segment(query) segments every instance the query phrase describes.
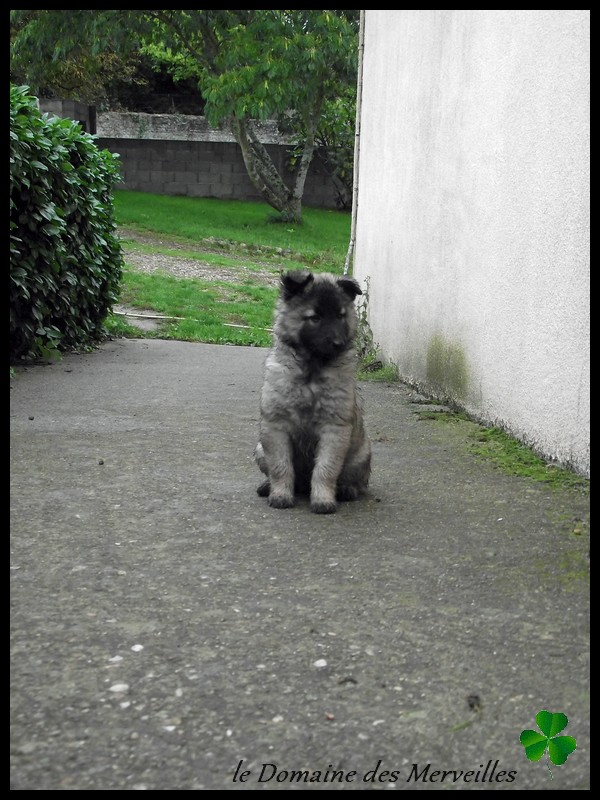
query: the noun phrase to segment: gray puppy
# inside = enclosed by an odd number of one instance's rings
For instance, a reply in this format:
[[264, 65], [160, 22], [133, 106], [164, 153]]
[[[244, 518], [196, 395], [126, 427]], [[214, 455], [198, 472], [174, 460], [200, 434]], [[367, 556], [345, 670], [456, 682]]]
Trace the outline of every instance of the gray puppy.
[[267, 477], [257, 490], [260, 496], [268, 496], [269, 505], [275, 508], [286, 508], [294, 505], [295, 494], [310, 494], [310, 509], [316, 513], [335, 513], [337, 500], [353, 500], [366, 490], [370, 476], [371, 446], [364, 429], [362, 411], [357, 394], [356, 379], [357, 356], [354, 342], [358, 321], [353, 299], [362, 292], [354, 278], [322, 274], [301, 270], [283, 274], [275, 315], [273, 344], [266, 361], [264, 385], [261, 394], [259, 441], [255, 450], [255, 457], [260, 469]]

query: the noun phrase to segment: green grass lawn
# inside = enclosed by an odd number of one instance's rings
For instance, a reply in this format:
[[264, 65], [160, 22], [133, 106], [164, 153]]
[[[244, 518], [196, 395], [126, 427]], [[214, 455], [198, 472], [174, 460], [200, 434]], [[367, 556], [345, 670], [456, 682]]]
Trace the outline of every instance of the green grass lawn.
[[351, 221], [350, 213], [323, 209], [303, 208], [303, 225], [275, 222], [276, 211], [263, 202], [231, 201], [209, 198], [177, 197], [122, 190], [115, 192], [115, 209], [117, 221], [120, 226], [167, 236], [200, 244], [205, 239], [217, 239], [248, 246], [285, 250], [307, 264], [314, 264], [335, 272], [342, 270], [349, 242]]
[[158, 331], [152, 334], [129, 328], [115, 328], [111, 332], [139, 336], [222, 344], [269, 346], [271, 342], [270, 328], [277, 291], [273, 288], [250, 283], [238, 284], [220, 281], [207, 281], [196, 279], [180, 279], [167, 274], [147, 274], [127, 267], [124, 273], [120, 301], [134, 307], [153, 310], [160, 314], [182, 318], [162, 323]]
[[[122, 316], [111, 314], [106, 323], [111, 335], [166, 338], [213, 343], [270, 346], [270, 330], [278, 290], [275, 285], [280, 270], [307, 268], [342, 273], [350, 234], [350, 214], [328, 210], [304, 208], [302, 225], [274, 222], [275, 211], [264, 203], [167, 196], [118, 190], [115, 194], [115, 213], [126, 261], [119, 303], [175, 318], [161, 324], [156, 332], [143, 331], [125, 323]], [[148, 273], [135, 268], [133, 255], [141, 258], [152, 254], [194, 261], [206, 268], [226, 270], [227, 280], [176, 277], [166, 271]], [[138, 241], [142, 233], [147, 239]]]

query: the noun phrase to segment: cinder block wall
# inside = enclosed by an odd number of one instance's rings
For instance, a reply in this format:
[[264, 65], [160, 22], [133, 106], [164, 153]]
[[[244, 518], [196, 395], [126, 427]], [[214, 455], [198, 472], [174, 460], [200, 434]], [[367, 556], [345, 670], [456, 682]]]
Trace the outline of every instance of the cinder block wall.
[[[124, 182], [119, 188], [162, 194], [245, 200], [263, 200], [248, 177], [239, 145], [228, 142], [109, 138], [100, 137], [96, 140], [99, 147], [120, 154]], [[303, 201], [303, 205], [336, 209], [336, 193], [331, 180], [317, 161], [313, 160], [307, 177]], [[287, 148], [283, 145], [266, 145], [268, 151], [288, 186], [292, 186], [293, 175], [285, 167]]]
[[57, 99], [39, 98], [38, 103], [41, 112], [60, 117], [72, 119], [78, 122], [83, 128], [85, 132], [96, 135], [97, 121], [96, 107], [85, 104], [77, 101]]
[[[99, 147], [120, 154], [123, 182], [119, 188], [161, 194], [245, 200], [264, 200], [248, 178], [241, 151], [228, 128], [212, 128], [205, 117], [179, 114], [154, 114], [126, 112], [102, 112], [96, 116], [95, 108], [71, 101], [42, 99], [39, 104], [42, 111], [80, 121], [87, 131], [97, 134], [96, 141]], [[302, 201], [305, 206], [336, 209], [337, 194], [333, 182], [316, 157], [310, 165]], [[275, 121], [254, 122], [259, 135], [285, 182], [292, 188], [294, 175], [287, 167], [287, 140], [278, 130]]]

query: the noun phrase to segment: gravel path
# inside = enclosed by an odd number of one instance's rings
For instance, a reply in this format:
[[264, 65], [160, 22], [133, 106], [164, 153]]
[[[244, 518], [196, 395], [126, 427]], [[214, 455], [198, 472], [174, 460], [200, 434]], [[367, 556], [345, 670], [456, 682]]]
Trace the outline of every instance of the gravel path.
[[[206, 263], [200, 260], [158, 253], [150, 253], [133, 250], [125, 250], [125, 261], [136, 269], [147, 273], [158, 272], [167, 272], [179, 278], [194, 278], [212, 281], [216, 280], [231, 283], [243, 283], [249, 280], [264, 285], [277, 286], [279, 281], [279, 274], [271, 269], [252, 269], [240, 260], [240, 266], [222, 267]], [[130, 231], [121, 231], [121, 238], [159, 247], [167, 247], [173, 251], [182, 250], [189, 252], [192, 248], [188, 245], [181, 245], [168, 240], [164, 241], [158, 238]], [[199, 255], [208, 252], [221, 252], [198, 249]], [[227, 254], [233, 258], [233, 254]]]

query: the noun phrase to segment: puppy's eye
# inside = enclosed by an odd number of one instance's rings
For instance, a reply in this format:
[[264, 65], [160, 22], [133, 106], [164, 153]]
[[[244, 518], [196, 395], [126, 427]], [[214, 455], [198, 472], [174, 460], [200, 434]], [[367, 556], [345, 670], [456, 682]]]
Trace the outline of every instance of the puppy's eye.
[[305, 317], [305, 320], [310, 323], [316, 324], [316, 323], [320, 322], [321, 317], [317, 314], [312, 314], [312, 315]]

